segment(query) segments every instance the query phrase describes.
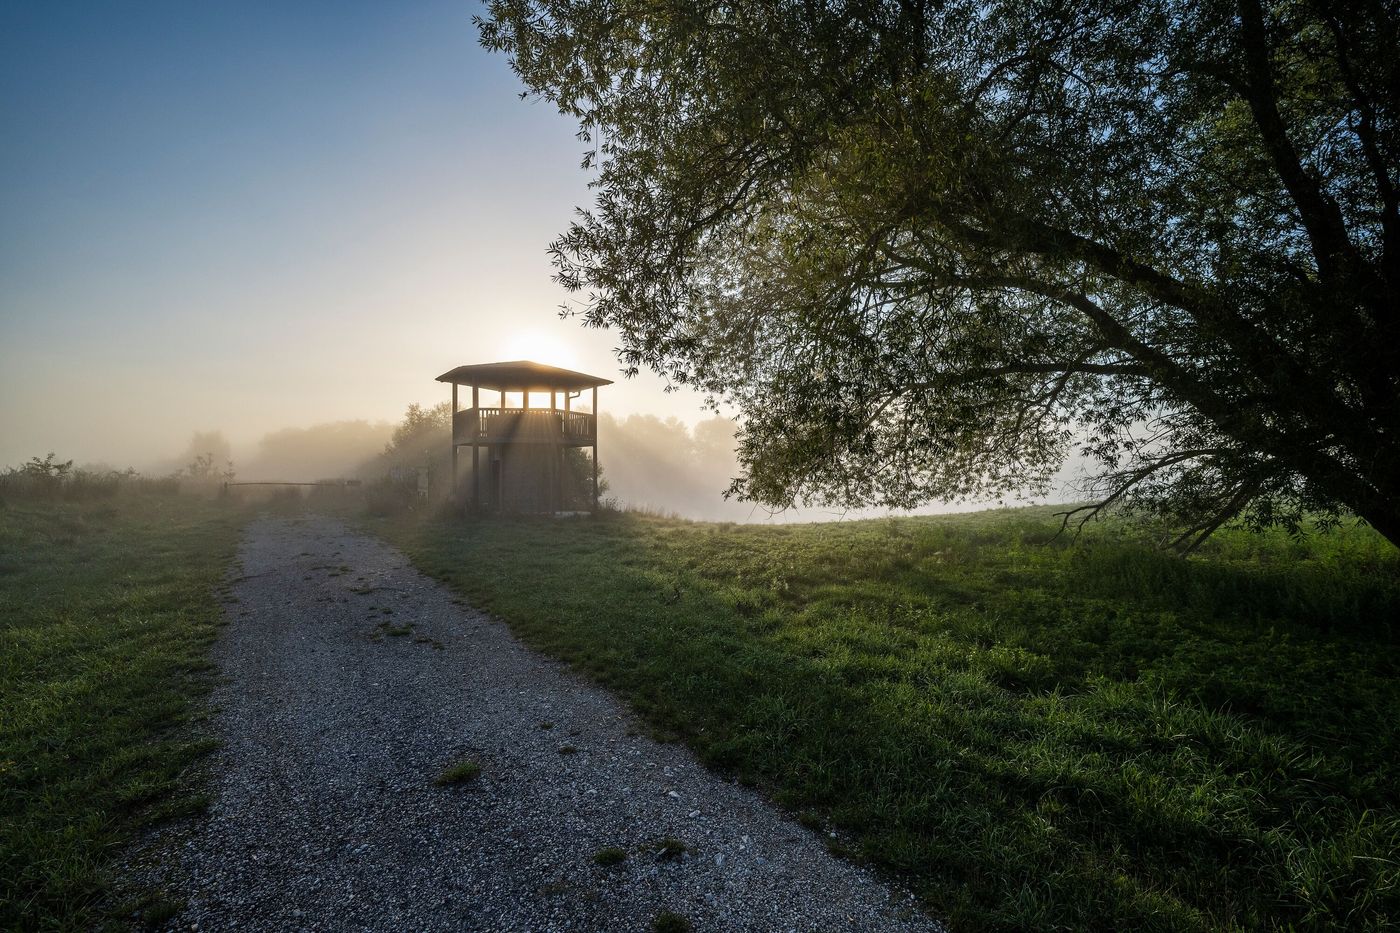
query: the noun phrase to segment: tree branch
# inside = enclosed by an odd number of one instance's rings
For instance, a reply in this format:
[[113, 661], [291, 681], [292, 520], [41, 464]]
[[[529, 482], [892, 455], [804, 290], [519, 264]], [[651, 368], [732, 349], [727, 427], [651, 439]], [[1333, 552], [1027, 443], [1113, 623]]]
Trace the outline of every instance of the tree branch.
[[1324, 194], [1316, 180], [1306, 171], [1290, 138], [1278, 107], [1264, 15], [1258, 0], [1239, 0], [1240, 32], [1246, 77], [1237, 87], [1251, 111], [1273, 165], [1298, 210], [1323, 281], [1336, 285], [1357, 265], [1354, 245], [1350, 240], [1338, 205]]
[[1340, 22], [1326, 3], [1319, 4], [1318, 13], [1331, 31], [1335, 47], [1338, 68], [1360, 118], [1355, 130], [1367, 165], [1372, 175], [1382, 204], [1381, 219], [1383, 238], [1382, 268], [1386, 269], [1393, 288], [1400, 287], [1400, 195], [1392, 178], [1390, 168], [1381, 152], [1376, 133], [1378, 120], [1375, 105], [1365, 94], [1349, 53], [1347, 36]]

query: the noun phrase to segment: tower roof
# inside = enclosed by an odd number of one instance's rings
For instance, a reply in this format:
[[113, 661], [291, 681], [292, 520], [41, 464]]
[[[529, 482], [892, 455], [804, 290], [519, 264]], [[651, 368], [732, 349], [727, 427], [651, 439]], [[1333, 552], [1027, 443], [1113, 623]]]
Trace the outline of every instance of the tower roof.
[[437, 381], [461, 385], [468, 385], [498, 391], [531, 391], [576, 390], [612, 384], [610, 380], [574, 371], [525, 360], [459, 366], [437, 377]]

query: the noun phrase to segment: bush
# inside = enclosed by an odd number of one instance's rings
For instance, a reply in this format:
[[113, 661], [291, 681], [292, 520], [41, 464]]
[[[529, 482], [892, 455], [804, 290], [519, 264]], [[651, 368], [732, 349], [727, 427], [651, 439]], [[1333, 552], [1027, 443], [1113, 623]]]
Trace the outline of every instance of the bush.
[[364, 491], [359, 480], [347, 481], [332, 479], [320, 479], [317, 485], [308, 488], [306, 496], [307, 505], [317, 508], [334, 510], [348, 508], [363, 501]]
[[267, 498], [267, 506], [274, 511], [287, 512], [297, 512], [304, 506], [305, 502], [302, 489], [296, 486], [284, 486], [274, 488]]
[[181, 477], [178, 473], [163, 477], [144, 477], [131, 467], [125, 470], [73, 468], [73, 461], [59, 461], [51, 451], [45, 458], [34, 457], [21, 466], [0, 471], [0, 500], [30, 500], [43, 499], [79, 502], [107, 499], [125, 493], [175, 495], [181, 490]]
[[122, 487], [136, 493], [166, 496], [176, 496], [180, 491], [181, 485], [178, 477], [172, 475], [163, 477], [145, 477], [138, 474], [123, 481]]
[[413, 511], [423, 506], [416, 479], [400, 478], [389, 476], [367, 484], [365, 493], [366, 509], [369, 514], [378, 517], [391, 517]]

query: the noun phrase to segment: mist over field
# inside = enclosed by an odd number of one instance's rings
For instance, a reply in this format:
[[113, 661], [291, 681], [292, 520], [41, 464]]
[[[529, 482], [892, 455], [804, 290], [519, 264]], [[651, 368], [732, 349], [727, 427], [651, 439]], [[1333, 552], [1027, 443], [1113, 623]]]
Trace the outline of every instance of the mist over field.
[[[643, 414], [615, 416], [604, 411], [600, 417], [600, 458], [608, 488], [606, 495], [623, 507], [677, 514], [687, 518], [741, 521], [767, 519], [769, 512], [722, 496], [739, 469], [734, 452], [735, 423], [717, 416], [690, 425], [677, 418]], [[141, 472], [162, 476], [182, 469], [199, 457], [210, 457], [219, 468], [231, 463], [237, 482], [307, 482], [344, 478], [376, 480], [396, 469], [426, 468], [432, 473], [435, 486], [444, 483], [450, 468], [450, 448], [446, 423], [431, 425], [394, 453], [385, 453], [396, 426], [386, 421], [350, 420], [271, 430], [252, 443], [234, 444], [219, 430], [195, 431], [182, 447], [133, 466]], [[95, 465], [103, 468], [126, 467], [104, 462]]]
[[[451, 458], [446, 416], [447, 403], [418, 409], [426, 421], [409, 431], [401, 421], [354, 419], [272, 429], [251, 440], [235, 441], [220, 429], [190, 431], [183, 443], [173, 443], [145, 458], [123, 461], [114, 458], [76, 459], [76, 467], [98, 473], [131, 469], [147, 477], [192, 475], [191, 465], [204, 462], [214, 474], [230, 473], [235, 482], [304, 483], [341, 479], [370, 482], [423, 469], [428, 471], [435, 498], [446, 494]], [[873, 517], [894, 513], [883, 509], [841, 510], [801, 507], [775, 512], [761, 505], [724, 495], [741, 468], [735, 454], [737, 423], [717, 415], [689, 423], [676, 417], [637, 413], [614, 415], [605, 410], [599, 415], [599, 457], [605, 483], [604, 498], [617, 508], [652, 512], [698, 520], [746, 522], [808, 522]], [[933, 503], [905, 514], [929, 514], [970, 511], [991, 505], [1073, 500], [1081, 461], [1072, 457], [1057, 477], [1050, 498], [1017, 497], [1006, 502]], [[57, 450], [59, 460], [69, 459], [64, 450]]]

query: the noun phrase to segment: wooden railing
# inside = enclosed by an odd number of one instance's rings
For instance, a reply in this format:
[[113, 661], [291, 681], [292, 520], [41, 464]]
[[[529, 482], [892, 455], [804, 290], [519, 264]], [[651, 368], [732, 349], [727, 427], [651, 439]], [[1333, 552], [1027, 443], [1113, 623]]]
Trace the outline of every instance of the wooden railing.
[[584, 446], [596, 443], [596, 420], [593, 414], [552, 409], [476, 408], [459, 411], [454, 415], [453, 426], [454, 444], [534, 443]]

